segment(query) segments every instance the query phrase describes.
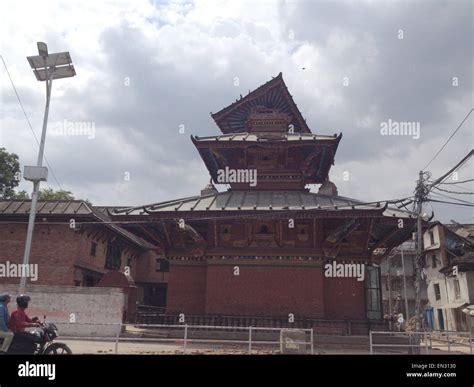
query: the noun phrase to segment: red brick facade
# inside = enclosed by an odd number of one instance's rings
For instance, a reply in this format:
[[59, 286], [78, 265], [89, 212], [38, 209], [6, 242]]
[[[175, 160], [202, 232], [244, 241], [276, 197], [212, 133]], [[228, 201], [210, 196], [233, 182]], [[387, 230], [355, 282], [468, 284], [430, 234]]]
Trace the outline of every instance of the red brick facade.
[[[364, 283], [350, 278], [325, 278], [323, 270], [318, 264], [306, 265], [297, 263], [291, 264], [264, 263], [260, 264], [246, 264], [238, 261], [222, 263], [205, 262], [186, 264], [179, 262], [171, 264], [168, 288], [167, 313], [222, 315], [267, 316], [286, 317], [291, 313], [296, 318], [365, 319], [365, 306]], [[239, 275], [233, 275], [237, 266]]]
[[[31, 264], [38, 264], [38, 279], [37, 283], [27, 281], [33, 284], [68, 286], [73, 286], [74, 268], [74, 264], [78, 256], [79, 239], [73, 230], [66, 226], [62, 225], [48, 225], [36, 224], [35, 228], [30, 261]], [[16, 224], [0, 224], [0, 239], [1, 243], [0, 254], [0, 262], [22, 263], [26, 236], [26, 225]], [[0, 278], [1, 283], [12, 284], [19, 284], [20, 278]]]
[[203, 264], [186, 265], [174, 264], [171, 265], [169, 275], [167, 305], [166, 309], [167, 313], [205, 314], [206, 292], [206, 281], [207, 267], [204, 262]]
[[348, 318], [353, 319], [365, 319], [366, 317], [365, 296], [364, 281], [358, 281], [354, 278], [325, 278], [324, 280], [324, 298], [325, 318], [332, 319], [344, 319]]
[[[108, 237], [95, 238], [90, 234], [73, 229], [66, 225], [36, 223], [35, 227], [30, 260], [30, 264], [38, 264], [38, 280], [35, 282], [28, 280], [31, 284], [44, 285], [73, 286], [78, 283], [84, 286], [81, 270], [96, 272], [99, 276], [111, 270], [105, 268], [107, 245], [113, 234]], [[0, 262], [23, 263], [23, 258], [27, 224], [0, 224]], [[151, 270], [157, 256], [151, 252], [142, 253], [137, 249], [129, 248], [122, 250], [120, 271], [124, 272], [125, 266], [129, 265], [131, 278], [135, 278], [139, 274], [140, 280], [159, 281], [163, 277], [162, 273], [157, 273]], [[20, 278], [0, 278], [0, 283], [7, 284], [19, 284]], [[143, 254], [144, 267], [138, 272], [139, 262]], [[96, 244], [95, 255], [91, 255], [92, 242]]]

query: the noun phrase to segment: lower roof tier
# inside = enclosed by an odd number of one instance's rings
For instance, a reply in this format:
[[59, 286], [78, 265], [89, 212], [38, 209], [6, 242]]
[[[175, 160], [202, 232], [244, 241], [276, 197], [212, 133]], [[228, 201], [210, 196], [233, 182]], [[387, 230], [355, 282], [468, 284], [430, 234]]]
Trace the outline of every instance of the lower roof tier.
[[375, 211], [384, 216], [402, 218], [415, 218], [415, 214], [407, 211], [388, 207], [388, 202], [362, 202], [358, 200], [339, 196], [331, 196], [307, 191], [279, 190], [272, 191], [264, 190], [234, 191], [229, 191], [190, 197], [141, 206], [115, 209], [110, 215], [117, 216], [123, 215], [127, 216], [161, 214], [170, 213], [173, 217], [177, 213], [193, 213], [205, 216], [212, 212], [214, 216], [222, 212], [241, 212], [250, 213], [254, 212], [281, 211], [314, 211], [343, 213], [349, 211]]

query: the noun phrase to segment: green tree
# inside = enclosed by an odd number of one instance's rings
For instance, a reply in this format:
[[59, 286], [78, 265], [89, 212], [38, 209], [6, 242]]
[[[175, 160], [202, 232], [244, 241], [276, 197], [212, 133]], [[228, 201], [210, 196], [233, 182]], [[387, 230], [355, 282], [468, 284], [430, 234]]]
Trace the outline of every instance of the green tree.
[[43, 188], [45, 189], [40, 189], [38, 196], [38, 200], [42, 201], [49, 200], [73, 200], [75, 199], [73, 194], [69, 191], [61, 190], [55, 191], [51, 188]]
[[8, 199], [15, 198], [16, 192], [15, 194], [14, 188], [18, 186], [21, 176], [19, 158], [16, 154], [7, 152], [5, 148], [0, 148], [0, 199]]
[[[19, 185], [21, 179], [20, 164], [18, 155], [7, 152], [5, 148], [0, 148], [0, 200], [7, 200], [11, 199], [22, 200], [26, 200], [30, 199], [30, 195], [24, 190], [17, 192], [13, 189]], [[75, 200], [75, 198], [71, 191], [61, 190], [54, 191], [52, 188], [44, 188], [39, 190], [38, 200], [42, 201], [51, 200]], [[88, 200], [84, 200], [88, 203], [91, 204]]]
[[[44, 188], [39, 190], [38, 199], [39, 201], [56, 200], [76, 200], [74, 196], [71, 191], [61, 190], [55, 191], [51, 188]], [[19, 200], [29, 200], [30, 196], [25, 190], [21, 190], [23, 191], [16, 192], [12, 199]], [[90, 205], [92, 205], [91, 201], [87, 200], [83, 200]], [[77, 199], [78, 201], [82, 199]]]
[[17, 192], [15, 192], [13, 199], [20, 200], [28, 200], [29, 198], [29, 197], [28, 193], [24, 190]]

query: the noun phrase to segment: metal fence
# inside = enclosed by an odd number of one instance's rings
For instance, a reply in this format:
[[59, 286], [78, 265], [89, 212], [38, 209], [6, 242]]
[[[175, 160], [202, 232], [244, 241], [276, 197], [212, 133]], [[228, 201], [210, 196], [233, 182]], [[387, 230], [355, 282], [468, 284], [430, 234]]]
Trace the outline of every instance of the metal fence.
[[[237, 345], [245, 353], [251, 354], [260, 348], [273, 347], [278, 349], [282, 354], [284, 344], [281, 339], [281, 332], [288, 328], [256, 327], [251, 326], [245, 327], [175, 324], [107, 324], [69, 323], [54, 323], [59, 327], [59, 331], [61, 335], [61, 326], [67, 326], [69, 331], [75, 326], [93, 326], [97, 328], [103, 327], [110, 332], [111, 326], [115, 328], [115, 336], [97, 334], [93, 335], [92, 328], [89, 335], [73, 336], [60, 336], [58, 340], [85, 340], [110, 342], [114, 344], [114, 353], [118, 354], [120, 350], [119, 345], [126, 343], [172, 343], [179, 344], [183, 353], [189, 353], [191, 344], [199, 345], [212, 344], [218, 345], [224, 349], [230, 345]], [[304, 347], [307, 354], [314, 354], [314, 337], [312, 329], [297, 329], [305, 334], [305, 341], [293, 340], [291, 344]], [[131, 337], [131, 331], [126, 328], [137, 329], [146, 329], [148, 334], [157, 337]]]
[[[384, 330], [384, 324], [378, 321], [367, 320], [333, 319], [306, 319], [296, 318], [290, 323], [287, 317], [244, 316], [228, 315], [192, 315], [186, 314], [186, 323], [189, 325], [206, 325], [217, 326], [240, 327], [246, 328], [250, 326], [257, 327], [285, 328], [306, 329], [313, 329], [320, 334], [349, 335], [368, 335], [369, 330]], [[141, 307], [136, 316], [136, 320], [132, 323], [143, 324], [151, 324], [172, 325], [181, 324], [180, 317], [178, 314], [169, 314], [159, 313], [153, 310], [145, 310], [149, 307]]]
[[[405, 348], [409, 354], [417, 354], [422, 353], [429, 354], [431, 350], [436, 349], [447, 348], [448, 352], [452, 352], [457, 349], [458, 353], [460, 348], [469, 348], [469, 353], [473, 355], [473, 340], [471, 332], [445, 331], [400, 332], [386, 331], [369, 331], [369, 340], [370, 354], [379, 353], [387, 353], [387, 349], [398, 349], [400, 351]], [[384, 348], [386, 351], [376, 351], [377, 348]]]

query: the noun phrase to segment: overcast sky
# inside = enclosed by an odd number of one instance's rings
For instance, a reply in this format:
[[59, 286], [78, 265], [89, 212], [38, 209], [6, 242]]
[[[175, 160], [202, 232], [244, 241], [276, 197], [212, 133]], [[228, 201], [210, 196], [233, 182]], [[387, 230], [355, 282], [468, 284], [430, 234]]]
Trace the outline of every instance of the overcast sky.
[[[77, 73], [77, 77], [56, 81], [53, 86], [46, 156], [61, 187], [98, 205], [139, 205], [195, 195], [209, 182], [209, 175], [190, 139], [190, 135], [214, 135], [220, 133], [209, 113], [216, 112], [282, 72], [285, 82], [313, 132], [319, 134], [344, 133], [329, 177], [337, 184], [340, 195], [370, 201], [412, 196], [419, 170], [426, 165], [473, 106], [473, 7], [471, 1], [282, 1], [98, 1], [38, 1], [6, 0], [0, 4], [1, 52], [38, 138], [41, 131], [45, 94], [44, 83], [37, 82], [25, 57], [37, 54], [36, 41], [47, 41], [50, 52], [70, 51]], [[36, 164], [38, 147], [17, 100], [1, 62], [0, 146], [19, 155], [22, 166]], [[474, 113], [428, 169], [436, 177], [448, 170], [473, 148]], [[474, 213], [471, 208], [432, 204], [438, 219], [474, 223]], [[419, 136], [381, 135], [381, 124], [390, 122], [412, 122], [420, 128]], [[62, 128], [83, 122], [95, 130], [92, 136], [57, 135]], [[459, 181], [473, 178], [472, 161], [459, 171]], [[47, 186], [60, 188], [51, 173]], [[31, 192], [31, 184], [23, 181], [19, 187]], [[463, 200], [474, 201], [473, 195], [459, 195]], [[464, 184], [465, 189], [474, 190], [474, 183]]]

